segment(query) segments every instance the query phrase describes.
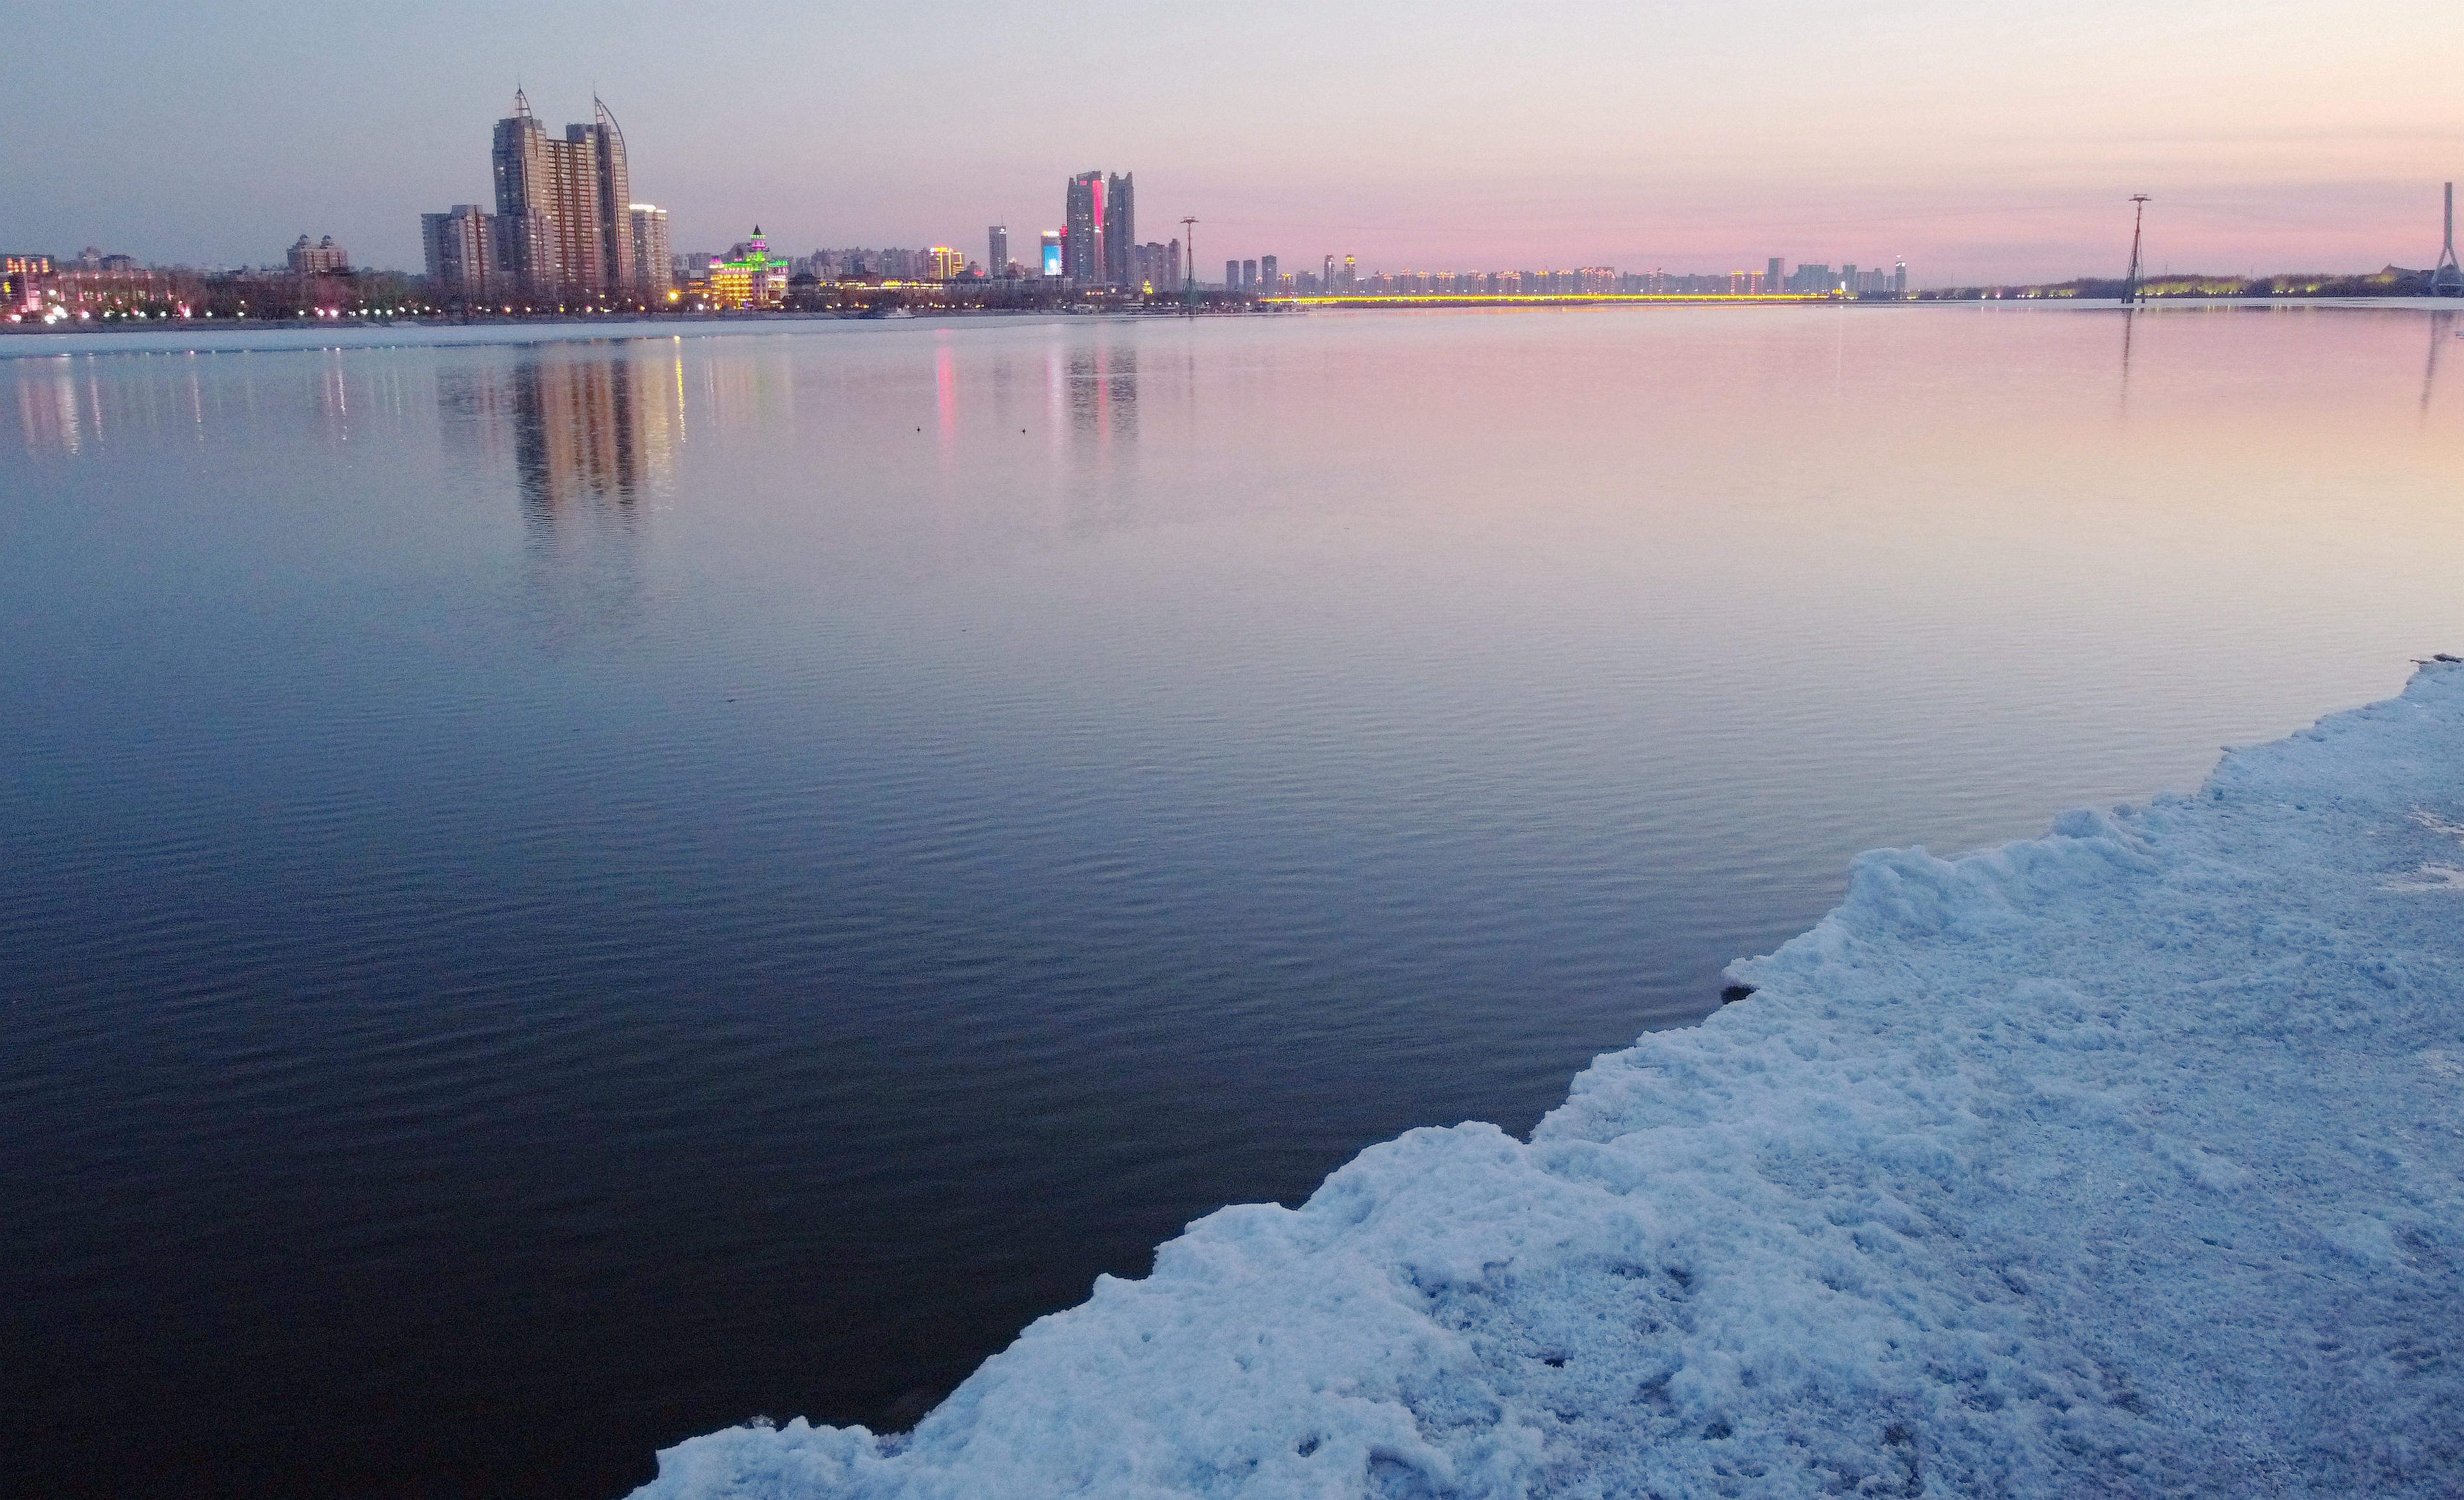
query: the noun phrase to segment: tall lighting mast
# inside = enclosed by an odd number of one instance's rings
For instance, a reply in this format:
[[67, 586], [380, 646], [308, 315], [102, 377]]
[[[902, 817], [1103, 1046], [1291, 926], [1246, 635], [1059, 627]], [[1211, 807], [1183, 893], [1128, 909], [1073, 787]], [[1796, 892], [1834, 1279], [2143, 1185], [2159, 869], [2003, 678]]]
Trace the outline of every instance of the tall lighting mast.
[[2140, 286], [2143, 276], [2143, 265], [2141, 249], [2141, 232], [2145, 204], [2151, 200], [2147, 194], [2136, 194], [2130, 200], [2134, 205], [2134, 228], [2131, 256], [2120, 303], [2126, 308], [2141, 300]]
[[1194, 226], [1199, 220], [1193, 216], [1187, 216], [1180, 221], [1184, 226], [1184, 280], [1183, 297], [1185, 309], [1194, 310], [1196, 299], [1196, 262]]
[[2444, 237], [2441, 255], [2431, 276], [2430, 291], [2432, 296], [2464, 296], [2464, 268], [2459, 268], [2454, 243], [2453, 225], [2453, 184], [2450, 182], [2445, 185]]

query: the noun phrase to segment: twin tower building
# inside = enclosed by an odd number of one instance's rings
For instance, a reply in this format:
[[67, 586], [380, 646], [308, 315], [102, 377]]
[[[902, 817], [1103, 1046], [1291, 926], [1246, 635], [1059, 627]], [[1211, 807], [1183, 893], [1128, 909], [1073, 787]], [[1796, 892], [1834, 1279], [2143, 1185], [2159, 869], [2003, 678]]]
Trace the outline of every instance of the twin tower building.
[[1148, 278], [1139, 259], [1134, 225], [1134, 174], [1111, 174], [1089, 170], [1069, 179], [1066, 210], [1064, 275], [1082, 287], [1133, 287]]
[[631, 202], [624, 137], [610, 112], [594, 97], [594, 122], [569, 124], [559, 140], [534, 116], [524, 93], [516, 92], [513, 113], [495, 123], [492, 152], [495, 211], [469, 204], [421, 217], [430, 297], [445, 300], [565, 305], [664, 301], [672, 277], [666, 210]]

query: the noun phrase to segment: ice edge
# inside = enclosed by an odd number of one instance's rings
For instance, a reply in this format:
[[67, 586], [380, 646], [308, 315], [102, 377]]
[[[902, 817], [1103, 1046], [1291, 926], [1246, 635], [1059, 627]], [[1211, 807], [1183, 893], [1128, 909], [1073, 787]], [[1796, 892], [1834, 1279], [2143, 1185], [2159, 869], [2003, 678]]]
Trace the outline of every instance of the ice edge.
[[1525, 1144], [1484, 1123], [1416, 1131], [1359, 1154], [1297, 1210], [1250, 1203], [1217, 1211], [1161, 1248], [1149, 1280], [1100, 1278], [1088, 1303], [1037, 1321], [906, 1436], [805, 1424], [731, 1428], [670, 1447], [637, 1500], [731, 1496], [1198, 1496], [2187, 1493], [2453, 1494], [2464, 1488], [2464, 665], [2426, 663], [2401, 695], [2225, 758], [2195, 795], [2057, 818], [2049, 835], [1950, 861], [1902, 849], [1860, 855], [1840, 906], [1779, 951], [1728, 967], [1752, 999], [1595, 1061]]

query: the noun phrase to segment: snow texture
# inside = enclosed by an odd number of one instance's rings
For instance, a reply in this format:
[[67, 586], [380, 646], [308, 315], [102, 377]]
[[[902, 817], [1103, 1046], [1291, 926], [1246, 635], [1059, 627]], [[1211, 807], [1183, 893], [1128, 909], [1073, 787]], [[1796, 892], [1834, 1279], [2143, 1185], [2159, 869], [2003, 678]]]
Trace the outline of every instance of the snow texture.
[[2464, 664], [2429, 663], [2400, 696], [2226, 758], [2197, 796], [2057, 818], [2049, 836], [1947, 862], [1915, 849], [1861, 855], [1841, 907], [1774, 954], [1730, 966], [1751, 998], [1595, 1062], [1525, 1144], [1484, 1123], [1417, 1131], [1361, 1153], [1300, 1208], [1228, 1206], [1163, 1246], [1149, 1280], [1100, 1279], [1086, 1305], [1039, 1320], [906, 1436], [795, 1423], [728, 1429], [671, 1447], [636, 1500], [736, 1497], [1923, 1496], [2464, 1494]]

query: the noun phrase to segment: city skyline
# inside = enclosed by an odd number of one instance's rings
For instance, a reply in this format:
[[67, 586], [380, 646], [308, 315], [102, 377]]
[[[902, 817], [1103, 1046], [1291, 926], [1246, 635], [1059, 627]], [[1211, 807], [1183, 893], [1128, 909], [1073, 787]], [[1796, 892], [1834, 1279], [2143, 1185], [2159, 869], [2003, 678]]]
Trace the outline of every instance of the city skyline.
[[[968, 242], [989, 222], [1050, 229], [1049, 184], [1091, 161], [1136, 162], [1150, 221], [1198, 214], [1215, 245], [1340, 246], [1368, 263], [1753, 266], [1765, 256], [1906, 258], [1933, 282], [2026, 281], [2119, 271], [2128, 194], [2152, 193], [2148, 255], [2156, 268], [2365, 270], [2434, 257], [2423, 193], [2458, 175], [2464, 139], [2436, 60], [2464, 36], [2453, 9], [2407, 3], [2382, 18], [2416, 44], [2392, 53], [2315, 0], [2272, 9], [2263, 27], [2216, 4], [2146, 14], [2085, 7], [1977, 14], [1916, 8], [1874, 17], [1787, 4], [1750, 27], [1584, 5], [1544, 30], [1445, 5], [1355, 10], [1337, 25], [1297, 7], [1265, 6], [1258, 25], [1293, 42], [1262, 70], [1202, 20], [1080, 7], [1054, 35], [953, 36], [917, 18], [872, 14], [843, 25], [789, 16], [759, 47], [678, 26], [669, 12], [620, 3], [589, 29], [443, 0], [432, 32], [462, 39], [454, 49], [384, 48], [363, 25], [308, 27], [267, 4], [121, 33], [96, 17], [63, 14], [61, 44], [108, 46], [115, 67], [89, 78], [49, 69], [23, 81], [16, 150], [0, 171], [9, 243], [58, 252], [100, 242], [155, 263], [257, 264], [309, 225], [373, 265], [416, 268], [422, 256], [404, 198], [429, 210], [484, 198], [467, 174], [467, 121], [496, 118], [517, 81], [552, 119], [583, 118], [591, 93], [623, 100], [635, 174], [672, 215], [677, 243], [726, 243], [758, 220], [782, 244]], [[284, 108], [264, 109], [254, 84], [271, 57], [285, 68]], [[1107, 78], [1101, 101], [1052, 94], [1061, 77]], [[752, 150], [734, 117], [750, 107], [766, 121]]]

